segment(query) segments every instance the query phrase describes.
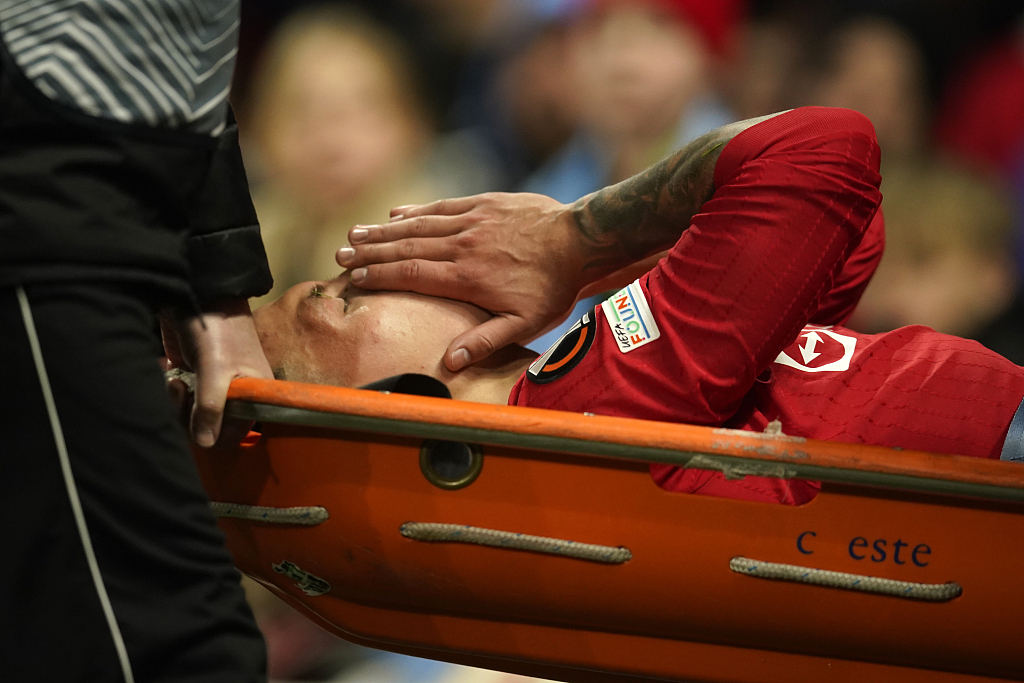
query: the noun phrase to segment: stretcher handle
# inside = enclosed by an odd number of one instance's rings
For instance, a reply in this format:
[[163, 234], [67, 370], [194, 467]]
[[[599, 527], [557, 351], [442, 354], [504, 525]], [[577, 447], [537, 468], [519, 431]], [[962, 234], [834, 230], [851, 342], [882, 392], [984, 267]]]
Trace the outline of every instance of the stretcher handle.
[[752, 577], [780, 581], [784, 581], [877, 594], [930, 602], [946, 602], [961, 595], [963, 591], [959, 583], [953, 582], [940, 584], [912, 582], [807, 567], [796, 565], [768, 562], [742, 557], [735, 557], [730, 560], [729, 567], [733, 572]]

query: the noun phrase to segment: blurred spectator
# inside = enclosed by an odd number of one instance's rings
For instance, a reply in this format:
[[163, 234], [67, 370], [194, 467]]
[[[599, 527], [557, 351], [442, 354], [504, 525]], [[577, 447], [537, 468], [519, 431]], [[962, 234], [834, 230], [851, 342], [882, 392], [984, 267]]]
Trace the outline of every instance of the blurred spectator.
[[452, 166], [432, 156], [433, 129], [417, 96], [416, 84], [401, 43], [389, 32], [353, 9], [325, 6], [296, 12], [279, 27], [264, 53], [253, 81], [252, 99], [245, 131], [246, 161], [254, 180], [253, 194], [275, 283], [270, 299], [298, 281], [332, 278], [338, 270], [332, 255], [346, 243], [347, 232], [354, 224], [386, 221], [391, 207], [462, 193], [466, 188]]
[[[569, 203], [588, 193], [631, 176], [696, 137], [733, 119], [720, 101], [713, 84], [714, 62], [730, 49], [733, 29], [743, 6], [740, 2], [703, 3], [698, 0], [589, 0], [573, 17], [568, 32], [570, 62], [580, 99], [579, 128], [570, 141], [522, 185], [523, 190], [544, 194]], [[565, 324], [532, 341], [530, 348], [543, 352], [565, 330]], [[580, 302], [565, 323], [571, 324], [601, 296]]]
[[974, 58], [953, 80], [944, 95], [937, 118], [936, 135], [939, 147], [957, 158], [998, 173], [1011, 184], [1017, 203], [1017, 225], [1018, 267], [1024, 272], [1024, 15], [1013, 30]]
[[[946, 333], [977, 339], [1001, 316], [1009, 316], [1015, 295], [1015, 273], [1008, 246], [1011, 237], [1012, 211], [1007, 195], [986, 177], [941, 162], [925, 161], [891, 170], [882, 180], [887, 234], [886, 251], [876, 275], [866, 291], [850, 325], [863, 332], [880, 332], [911, 324], [921, 324]], [[1020, 352], [1024, 350], [1024, 318], [1018, 316], [1015, 322], [1007, 317], [1002, 343], [989, 334], [981, 341], [993, 344], [990, 348], [1020, 363]]]
[[542, 193], [566, 203], [608, 184], [629, 177], [690, 140], [731, 120], [732, 116], [721, 103], [712, 82], [712, 61], [731, 44], [730, 33], [742, 6], [736, 2], [702, 3], [697, 0], [589, 0], [572, 25], [573, 59], [581, 102], [580, 129], [567, 146], [525, 183], [524, 189]]
[[798, 22], [787, 16], [773, 15], [748, 22], [742, 29], [742, 40], [738, 41], [736, 58], [732, 68], [727, 70], [725, 83], [729, 102], [735, 112], [735, 117], [740, 120], [762, 116], [792, 108], [798, 99], [794, 91], [800, 80], [794, 77], [800, 69], [807, 51], [807, 33]]
[[515, 189], [534, 171], [562, 148], [569, 140], [579, 124], [581, 103], [572, 62], [571, 47], [567, 28], [561, 21], [552, 20], [537, 28], [536, 32], [502, 63], [496, 74], [485, 104], [483, 126], [477, 128], [478, 134], [489, 136], [503, 170], [504, 189]]
[[427, 28], [434, 44], [444, 45], [449, 65], [448, 104], [443, 122], [447, 128], [457, 133], [453, 138], [463, 154], [492, 169], [491, 184], [486, 190], [511, 190], [567, 140], [576, 124], [576, 95], [569, 78], [569, 67], [560, 17], [581, 0], [405, 0], [410, 5], [428, 16]]
[[936, 127], [937, 140], [941, 147], [957, 154], [966, 160], [1007, 172], [1014, 168], [1024, 149], [1024, 20], [1015, 30], [977, 56], [951, 83], [944, 96]]
[[801, 103], [848, 108], [864, 113], [874, 124], [883, 156], [883, 174], [892, 161], [913, 159], [925, 151], [928, 129], [927, 79], [923, 54], [911, 35], [892, 21], [880, 17], [864, 16], [847, 21], [824, 34], [820, 42], [823, 47], [821, 52], [814, 51], [809, 56], [811, 74], [807, 84], [807, 93]]

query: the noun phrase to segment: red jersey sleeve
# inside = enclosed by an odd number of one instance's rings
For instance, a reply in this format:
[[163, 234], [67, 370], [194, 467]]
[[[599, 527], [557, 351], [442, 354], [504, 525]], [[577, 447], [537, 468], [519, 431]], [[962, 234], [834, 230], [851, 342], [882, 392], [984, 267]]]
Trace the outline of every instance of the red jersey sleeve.
[[757, 378], [815, 315], [842, 274], [847, 260], [857, 249], [880, 204], [879, 151], [872, 126], [864, 116], [846, 109], [803, 108], [771, 118], [737, 135], [722, 152], [715, 169], [715, 192], [663, 260], [638, 282], [660, 336], [624, 351], [611, 321], [600, 306], [593, 317], [590, 341], [577, 343], [572, 361], [540, 378], [527, 372], [510, 395], [513, 404], [718, 426], [734, 414]]
[[840, 274], [836, 277], [832, 288], [819, 304], [818, 309], [810, 319], [810, 323], [823, 326], [834, 325], [845, 325], [853, 313], [882, 258], [885, 244], [885, 234], [883, 209], [879, 208], [857, 248], [846, 261]]

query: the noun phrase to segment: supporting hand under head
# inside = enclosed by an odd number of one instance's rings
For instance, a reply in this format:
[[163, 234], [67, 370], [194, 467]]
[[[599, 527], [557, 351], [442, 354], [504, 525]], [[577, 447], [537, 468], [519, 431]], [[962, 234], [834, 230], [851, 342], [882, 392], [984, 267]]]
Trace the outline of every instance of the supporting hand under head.
[[233, 379], [240, 377], [272, 378], [273, 374], [259, 342], [248, 303], [245, 299], [229, 299], [208, 307], [202, 316], [177, 317], [169, 313], [162, 314], [160, 321], [165, 350], [170, 366], [186, 368], [196, 373], [197, 381], [190, 423], [192, 438], [198, 445], [209, 448], [217, 443], [227, 446], [235, 445], [248, 432], [249, 424], [235, 424], [222, 426], [224, 410], [229, 385]]

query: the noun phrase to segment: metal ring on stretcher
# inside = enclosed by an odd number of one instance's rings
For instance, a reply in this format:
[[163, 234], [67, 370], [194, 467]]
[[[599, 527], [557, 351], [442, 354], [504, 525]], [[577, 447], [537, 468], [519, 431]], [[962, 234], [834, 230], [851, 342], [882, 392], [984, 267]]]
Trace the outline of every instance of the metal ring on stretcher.
[[[421, 448], [419, 461], [421, 470], [428, 481], [439, 488], [447, 490], [458, 490], [471, 484], [481, 472], [483, 464], [483, 457], [479, 446], [456, 441], [427, 439]], [[467, 461], [459, 462], [451, 456], [466, 455]]]

